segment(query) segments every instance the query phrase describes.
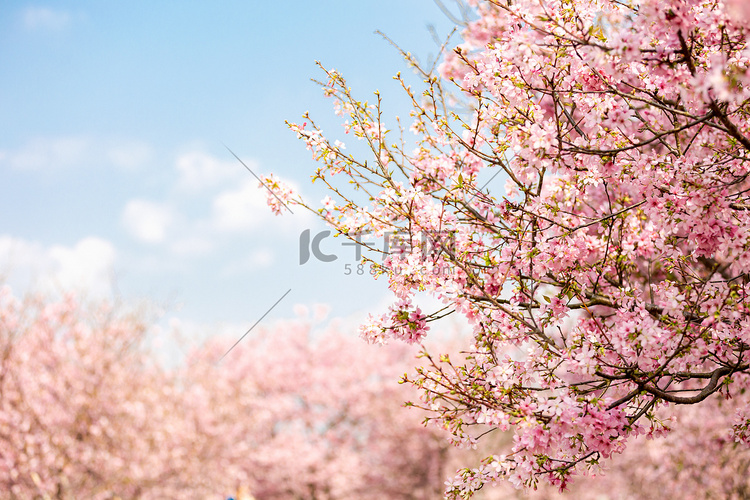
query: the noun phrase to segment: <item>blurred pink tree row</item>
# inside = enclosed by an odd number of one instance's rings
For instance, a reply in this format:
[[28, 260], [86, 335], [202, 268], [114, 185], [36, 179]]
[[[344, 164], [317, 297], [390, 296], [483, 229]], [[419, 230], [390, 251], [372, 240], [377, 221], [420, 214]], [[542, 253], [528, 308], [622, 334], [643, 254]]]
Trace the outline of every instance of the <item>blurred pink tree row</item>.
[[1, 498], [124, 498], [225, 498], [243, 489], [260, 499], [293, 498], [433, 498], [441, 494], [449, 444], [421, 425], [421, 416], [400, 406], [410, 395], [397, 383], [415, 351], [402, 347], [374, 350], [357, 340], [330, 330], [312, 338], [312, 321], [285, 321], [244, 340], [220, 363], [216, 362], [235, 339], [213, 339], [197, 350], [177, 369], [166, 370], [147, 349], [147, 325], [135, 315], [118, 314], [110, 307], [81, 308], [72, 297], [60, 302], [19, 301], [5, 288], [0, 297], [0, 493]]
[[[135, 314], [120, 314], [110, 306], [82, 307], [71, 296], [62, 301], [17, 300], [6, 287], [0, 297], [0, 498], [76, 499], [224, 498], [244, 489], [260, 499], [428, 499], [442, 497], [444, 478], [452, 473], [467, 452], [451, 447], [436, 427], [422, 427], [422, 413], [400, 407], [413, 394], [396, 380], [413, 362], [414, 350], [401, 344], [376, 349], [331, 328], [313, 335], [314, 320], [300, 319], [280, 322], [245, 339], [220, 363], [216, 363], [233, 339], [213, 339], [196, 350], [176, 369], [162, 367], [148, 348], [148, 325]], [[662, 440], [638, 441], [616, 462], [608, 475], [579, 483], [571, 494], [574, 498], [744, 498], [748, 490], [748, 452], [729, 439], [734, 408], [746, 403], [746, 397], [685, 408], [673, 424], [683, 430]], [[521, 498], [527, 495], [506, 484], [479, 492], [483, 498]], [[548, 487], [531, 494], [535, 498], [557, 498], [560, 494]], [[509, 445], [509, 435], [499, 434], [493, 445]]]

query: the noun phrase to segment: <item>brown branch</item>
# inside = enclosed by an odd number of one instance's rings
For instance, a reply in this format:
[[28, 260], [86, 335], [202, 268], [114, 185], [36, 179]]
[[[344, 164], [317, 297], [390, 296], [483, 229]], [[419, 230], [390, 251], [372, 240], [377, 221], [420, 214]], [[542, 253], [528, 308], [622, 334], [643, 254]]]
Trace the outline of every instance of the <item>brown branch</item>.
[[715, 392], [720, 388], [719, 383], [720, 379], [725, 376], [740, 371], [746, 370], [748, 366], [746, 363], [745, 365], [730, 367], [720, 367], [713, 371], [708, 384], [701, 389], [699, 393], [693, 396], [681, 397], [683, 396], [676, 396], [655, 386], [644, 386], [643, 390], [665, 401], [677, 404], [694, 404], [702, 401]]

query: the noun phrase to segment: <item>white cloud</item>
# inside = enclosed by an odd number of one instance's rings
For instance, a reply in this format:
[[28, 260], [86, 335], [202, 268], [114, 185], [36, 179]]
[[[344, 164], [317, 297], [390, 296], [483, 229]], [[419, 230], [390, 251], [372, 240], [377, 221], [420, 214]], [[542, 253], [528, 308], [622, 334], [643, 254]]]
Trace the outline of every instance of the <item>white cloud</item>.
[[72, 248], [56, 245], [50, 248], [49, 253], [56, 266], [55, 281], [64, 289], [75, 289], [97, 294], [110, 288], [114, 262], [116, 254], [114, 246], [108, 241], [93, 237], [88, 237], [81, 240]]
[[[274, 215], [267, 205], [267, 192], [240, 166], [231, 161], [226, 162], [195, 149], [176, 157], [172, 189], [166, 189], [161, 199], [130, 199], [121, 211], [121, 223], [131, 236], [141, 242], [164, 245], [164, 249], [173, 257], [187, 257], [210, 256], [232, 246], [238, 238], [261, 238], [265, 241], [298, 236], [299, 232], [314, 223], [313, 216], [302, 210], [294, 214]], [[234, 272], [245, 272], [271, 265], [275, 255], [271, 250], [258, 250], [241, 261], [229, 264]]]
[[89, 138], [71, 136], [69, 137], [43, 138], [35, 138], [29, 141], [22, 147], [14, 151], [3, 151], [1, 159], [13, 168], [21, 170], [44, 170], [64, 168], [81, 165], [86, 160], [87, 152], [91, 145]]
[[180, 239], [171, 244], [170, 248], [173, 253], [184, 256], [190, 256], [205, 255], [211, 252], [214, 247], [213, 241], [209, 238], [196, 236], [192, 236]]
[[[198, 151], [192, 151], [182, 154], [177, 158], [176, 167], [179, 175], [178, 186], [183, 189], [191, 191], [198, 191], [223, 184], [229, 181], [237, 181], [245, 175], [250, 175], [238, 161], [221, 161], [211, 155]], [[256, 168], [255, 162], [245, 161], [250, 168]]]
[[111, 141], [105, 151], [106, 155], [112, 164], [125, 169], [133, 169], [137, 168], [151, 160], [153, 155], [152, 148], [147, 144], [137, 141]]
[[220, 231], [250, 231], [259, 227], [270, 218], [274, 216], [266, 204], [265, 195], [257, 186], [255, 182], [244, 181], [238, 189], [222, 191], [213, 201], [213, 219], [215, 227]]
[[116, 259], [116, 249], [109, 241], [96, 237], [85, 237], [71, 247], [56, 245], [47, 248], [38, 243], [2, 234], [0, 238], [0, 273], [4, 281], [20, 291], [40, 291], [44, 293], [53, 293], [68, 290], [83, 292], [91, 296], [109, 295], [112, 288], [114, 264]]
[[267, 268], [275, 262], [275, 257], [273, 252], [267, 248], [262, 248], [253, 251], [248, 255], [242, 259], [227, 266], [223, 270], [223, 275], [228, 276], [232, 276], [239, 273], [243, 273], [260, 269]]
[[170, 206], [164, 203], [157, 203], [145, 200], [136, 199], [128, 202], [123, 210], [122, 221], [126, 229], [132, 236], [141, 241], [147, 243], [159, 243], [165, 240], [167, 231], [169, 227], [174, 221], [174, 216], [173, 211]]
[[23, 281], [24, 286], [30, 286], [35, 279], [37, 274], [44, 268], [50, 265], [49, 259], [44, 249], [40, 244], [13, 237], [3, 234], [0, 238], [0, 271], [3, 281], [7, 281], [13, 279]]
[[32, 171], [45, 171], [107, 165], [112, 165], [127, 169], [133, 169], [151, 160], [152, 156], [152, 151], [149, 145], [139, 141], [118, 139], [104, 139], [87, 136], [61, 136], [57, 137], [34, 137], [21, 146], [15, 149], [0, 150], [0, 165], [4, 164], [14, 169]]
[[42, 7], [28, 7], [22, 13], [22, 18], [24, 26], [28, 29], [33, 30], [61, 30], [65, 28], [70, 24], [72, 17], [68, 12]]
[[255, 268], [266, 267], [274, 262], [274, 254], [268, 249], [262, 249], [252, 252], [247, 258], [246, 262], [250, 268], [254, 269]]
[[[303, 209], [295, 210], [294, 214], [285, 213], [276, 216], [267, 205], [267, 191], [253, 180], [246, 180], [237, 187], [220, 192], [213, 200], [213, 209], [212, 224], [217, 231], [228, 233], [247, 233], [266, 228], [272, 228], [274, 234], [285, 233], [289, 234], [298, 232], [314, 223], [314, 215]], [[292, 182], [286, 179], [279, 178], [285, 183], [289, 185], [298, 192], [298, 187]]]

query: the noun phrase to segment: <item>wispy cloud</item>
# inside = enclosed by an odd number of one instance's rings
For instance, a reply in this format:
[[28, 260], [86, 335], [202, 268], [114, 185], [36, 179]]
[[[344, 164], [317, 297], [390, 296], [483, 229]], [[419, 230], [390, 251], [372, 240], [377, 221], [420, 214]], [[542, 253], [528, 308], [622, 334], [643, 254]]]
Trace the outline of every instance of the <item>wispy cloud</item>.
[[176, 160], [175, 167], [178, 174], [178, 188], [190, 191], [201, 191], [223, 185], [229, 181], [234, 182], [241, 180], [246, 172], [235, 161], [223, 160], [223, 161], [201, 151], [191, 151], [179, 155]]
[[218, 194], [213, 201], [213, 226], [220, 231], [228, 232], [249, 231], [256, 229], [269, 222], [273, 216], [265, 201], [265, 193], [257, 186], [257, 182], [247, 180], [239, 188], [226, 190]]
[[165, 241], [169, 227], [172, 225], [175, 219], [172, 208], [168, 204], [148, 201], [146, 200], [136, 199], [128, 202], [125, 207], [122, 214], [122, 222], [129, 234], [141, 242], [150, 243], [159, 243]]
[[275, 261], [274, 253], [269, 248], [260, 248], [249, 253], [245, 258], [238, 261], [232, 262], [223, 268], [222, 274], [226, 276], [231, 276], [240, 273], [244, 273], [258, 269], [270, 267]]
[[210, 253], [215, 247], [213, 239], [207, 237], [203, 237], [199, 235], [187, 235], [170, 242], [169, 247], [170, 251], [174, 254], [181, 257], [186, 257], [206, 255]]
[[28, 7], [22, 11], [22, 20], [23, 24], [27, 29], [36, 31], [41, 30], [48, 30], [57, 31], [62, 30], [68, 27], [72, 21], [72, 15], [65, 11], [53, 9], [46, 7]]
[[94, 237], [88, 237], [81, 240], [72, 247], [57, 245], [50, 248], [48, 253], [56, 267], [54, 276], [56, 281], [63, 289], [74, 288], [79, 288], [90, 293], [97, 293], [110, 288], [113, 275], [113, 267], [116, 255], [115, 247], [108, 241]]
[[40, 291], [44, 293], [52, 293], [72, 290], [85, 293], [90, 296], [105, 296], [111, 293], [113, 283], [114, 267], [117, 255], [114, 245], [106, 240], [91, 236], [83, 238], [72, 246], [58, 245], [46, 247], [39, 243], [7, 235], [0, 235], [0, 275], [3, 281], [21, 292], [32, 291]]
[[153, 156], [152, 148], [149, 145], [139, 141], [131, 140], [110, 140], [105, 143], [102, 148], [105, 155], [113, 165], [129, 170], [133, 170], [138, 168], [152, 160]]
[[43, 170], [74, 167], [83, 164], [91, 147], [91, 141], [85, 137], [69, 136], [67, 137], [41, 138], [33, 138], [17, 150], [0, 150], [0, 162], [8, 165], [12, 168], [22, 170]]
[[[234, 161], [224, 161], [202, 151], [196, 150], [180, 154], [175, 160], [171, 187], [165, 186], [163, 197], [129, 200], [122, 211], [121, 221], [129, 234], [141, 243], [160, 244], [173, 254], [183, 256], [206, 255], [237, 238], [253, 237], [260, 241], [272, 232], [275, 236], [296, 236], [313, 222], [311, 216], [305, 212], [281, 217], [274, 215], [267, 205], [265, 190]], [[246, 261], [235, 265], [244, 268], [257, 268], [271, 263], [273, 254], [263, 252], [253, 255], [252, 262]]]
[[16, 148], [0, 149], [0, 166], [4, 165], [17, 170], [36, 171], [48, 171], [111, 165], [125, 169], [135, 169], [150, 161], [153, 155], [151, 147], [147, 144], [137, 140], [105, 138], [96, 138], [92, 136], [80, 135], [72, 136], [35, 137]]

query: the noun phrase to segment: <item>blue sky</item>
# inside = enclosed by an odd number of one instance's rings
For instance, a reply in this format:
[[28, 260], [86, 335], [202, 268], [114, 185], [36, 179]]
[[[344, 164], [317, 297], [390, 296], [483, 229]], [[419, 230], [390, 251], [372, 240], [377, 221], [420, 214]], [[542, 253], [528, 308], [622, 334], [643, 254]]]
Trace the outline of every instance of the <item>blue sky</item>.
[[425, 61], [439, 49], [426, 26], [433, 25], [441, 36], [448, 35], [453, 25], [431, 0], [328, 1], [282, 2], [97, 2], [91, 1], [34, 3], [5, 1], [0, 9], [0, 275], [18, 291], [80, 289], [92, 296], [121, 296], [128, 300], [147, 298], [166, 307], [166, 317], [178, 318], [185, 324], [249, 326], [289, 289], [293, 290], [268, 317], [291, 316], [296, 304], [328, 303], [334, 316], [347, 316], [384, 306], [385, 286], [364, 276], [345, 276], [345, 264], [356, 264], [353, 249], [331, 239], [323, 249], [340, 257], [336, 262], [299, 264], [299, 235], [304, 229], [321, 230], [324, 226], [303, 213], [277, 218], [264, 205], [265, 196], [255, 181], [222, 145], [229, 145], [257, 174], [273, 172], [295, 184], [314, 202], [324, 197], [308, 184], [315, 166], [306, 149], [284, 125], [309, 110], [326, 131], [340, 132], [331, 104], [309, 78], [320, 76], [316, 60], [343, 73], [356, 93], [366, 100], [378, 88], [394, 114], [407, 115], [408, 108], [391, 77], [398, 71], [409, 73], [399, 54], [373, 31], [380, 30]]

